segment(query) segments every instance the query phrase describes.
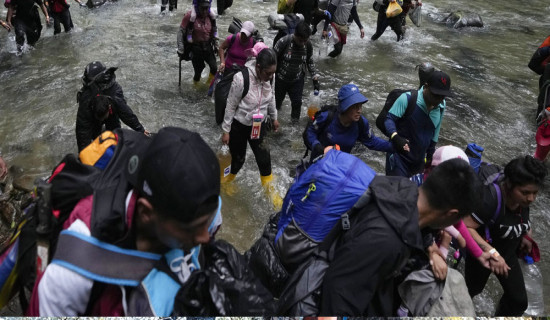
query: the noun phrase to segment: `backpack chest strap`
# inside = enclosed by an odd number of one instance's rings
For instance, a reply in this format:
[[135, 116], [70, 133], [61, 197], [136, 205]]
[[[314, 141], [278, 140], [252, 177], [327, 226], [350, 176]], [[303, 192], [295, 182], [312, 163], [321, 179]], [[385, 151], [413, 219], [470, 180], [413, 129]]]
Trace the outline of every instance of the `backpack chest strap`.
[[58, 264], [92, 280], [110, 284], [126, 286], [138, 286], [141, 280], [150, 272], [161, 257], [161, 255], [122, 248], [100, 241], [93, 237], [84, 235], [73, 231], [63, 230], [60, 235], [56, 251], [51, 264]]

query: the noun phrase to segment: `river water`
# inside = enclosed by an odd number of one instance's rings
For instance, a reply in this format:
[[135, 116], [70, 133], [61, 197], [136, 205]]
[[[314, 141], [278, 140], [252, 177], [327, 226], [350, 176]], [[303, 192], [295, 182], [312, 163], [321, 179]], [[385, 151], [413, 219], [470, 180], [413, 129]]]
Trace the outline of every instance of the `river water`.
[[[180, 2], [178, 11], [160, 17], [158, 0], [121, 0], [92, 10], [83, 8], [72, 2], [71, 12], [75, 26], [74, 32], [53, 36], [53, 28], [45, 28], [35, 49], [22, 55], [16, 55], [14, 34], [0, 30], [0, 145], [5, 160], [24, 168], [29, 181], [47, 175], [64, 154], [77, 151], [74, 131], [77, 107], [76, 94], [81, 85], [80, 78], [87, 63], [99, 59], [109, 66], [118, 66], [117, 79], [123, 88], [128, 103], [149, 131], [156, 131], [165, 126], [180, 126], [199, 132], [215, 151], [220, 147], [221, 129], [215, 125], [213, 102], [206, 95], [206, 84], [196, 89], [191, 85], [192, 69], [189, 61], [182, 64], [182, 86], [178, 89], [178, 59], [176, 53], [176, 35], [182, 16], [191, 1]], [[357, 27], [353, 25], [341, 56], [335, 59], [327, 58], [321, 48], [315, 52], [320, 75], [324, 102], [334, 102], [339, 86], [351, 82], [356, 83], [370, 100], [363, 108], [363, 114], [372, 122], [383, 105], [387, 93], [394, 88], [415, 88], [418, 82], [414, 66], [426, 60], [451, 75], [454, 97], [449, 99], [439, 145], [453, 144], [462, 148], [471, 141], [485, 147], [484, 160], [504, 164], [514, 156], [534, 153], [535, 112], [539, 77], [527, 68], [527, 63], [536, 48], [549, 33], [550, 3], [546, 0], [508, 1], [501, 2], [469, 1], [462, 5], [462, 11], [480, 14], [485, 24], [484, 28], [451, 29], [439, 21], [456, 8], [457, 1], [448, 0], [426, 1], [423, 7], [423, 23], [420, 28], [413, 26], [409, 19], [406, 38], [398, 44], [391, 29], [375, 42], [369, 40], [375, 30], [376, 16], [370, 1], [361, 0], [359, 14], [367, 35], [361, 40]], [[223, 197], [224, 225], [220, 235], [242, 251], [246, 250], [261, 233], [262, 227], [273, 210], [261, 189], [259, 175], [252, 153], [248, 149], [247, 162], [236, 179], [237, 195]], [[305, 120], [305, 102], [301, 124], [290, 123], [290, 106], [287, 99], [279, 116], [281, 130], [269, 136], [273, 168], [279, 191], [283, 196], [292, 181], [295, 167], [304, 151], [301, 134]], [[546, 314], [550, 313], [550, 216], [548, 192], [543, 189], [532, 209], [534, 234], [541, 248], [542, 261], [539, 265], [544, 276]], [[276, 32], [268, 30], [267, 16], [276, 10], [276, 2], [234, 0], [235, 4], [218, 21], [220, 36], [225, 37], [233, 16], [254, 22], [269, 46]], [[500, 291], [493, 278], [490, 288], [474, 301], [479, 315], [491, 315]], [[379, 172], [384, 172], [384, 155], [359, 146], [353, 152]], [[308, 80], [304, 93], [304, 100], [311, 93], [312, 86]], [[5, 17], [6, 9], [1, 7], [0, 16]], [[317, 35], [312, 37], [317, 46], [320, 42]]]

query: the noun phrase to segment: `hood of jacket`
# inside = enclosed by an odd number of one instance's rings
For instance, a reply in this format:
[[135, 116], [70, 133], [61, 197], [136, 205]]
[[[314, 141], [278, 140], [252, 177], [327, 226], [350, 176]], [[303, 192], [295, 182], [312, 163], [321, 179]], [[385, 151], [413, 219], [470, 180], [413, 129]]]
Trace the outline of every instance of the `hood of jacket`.
[[422, 250], [424, 249], [418, 222], [419, 218], [417, 205], [418, 193], [418, 187], [408, 179], [400, 177], [376, 176], [370, 184], [371, 195], [373, 200], [379, 209], [381, 215], [385, 218], [388, 223], [401, 238], [402, 241], [409, 246]]

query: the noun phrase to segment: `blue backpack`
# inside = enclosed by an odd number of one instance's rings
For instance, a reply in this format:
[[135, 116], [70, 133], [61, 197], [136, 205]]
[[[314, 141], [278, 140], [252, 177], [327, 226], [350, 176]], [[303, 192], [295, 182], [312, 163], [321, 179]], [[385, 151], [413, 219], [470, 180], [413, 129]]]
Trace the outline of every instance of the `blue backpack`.
[[323, 240], [328, 233], [340, 219], [342, 215], [352, 207], [368, 188], [372, 180], [377, 173], [360, 159], [347, 153], [335, 150], [331, 150], [312, 164], [304, 173], [299, 176], [289, 190], [284, 200], [280, 217], [277, 227], [277, 232], [274, 242], [275, 247], [285, 267], [291, 272], [303, 262]]

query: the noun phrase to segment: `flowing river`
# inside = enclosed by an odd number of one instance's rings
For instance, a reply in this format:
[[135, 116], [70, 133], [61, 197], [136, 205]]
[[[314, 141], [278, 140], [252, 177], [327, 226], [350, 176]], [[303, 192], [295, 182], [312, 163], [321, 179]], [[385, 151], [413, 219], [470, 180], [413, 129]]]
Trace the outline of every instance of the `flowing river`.
[[[418, 83], [416, 65], [427, 60], [451, 76], [454, 97], [448, 100], [439, 145], [452, 144], [463, 148], [471, 141], [485, 147], [484, 160], [503, 165], [515, 156], [534, 153], [535, 114], [538, 91], [538, 76], [526, 67], [531, 55], [549, 33], [550, 2], [546, 0], [508, 1], [499, 2], [438, 0], [426, 1], [423, 6], [423, 23], [417, 28], [407, 19], [407, 33], [404, 41], [396, 42], [394, 33], [389, 29], [375, 42], [369, 41], [376, 28], [376, 13], [372, 8], [372, 1], [361, 0], [358, 10], [366, 35], [361, 40], [358, 28], [353, 24], [342, 54], [337, 59], [327, 58], [318, 33], [313, 37], [324, 102], [334, 102], [339, 86], [354, 82], [369, 99], [362, 112], [372, 124], [390, 90], [397, 88], [415, 88]], [[117, 80], [123, 88], [128, 103], [148, 130], [154, 132], [165, 126], [179, 126], [199, 132], [215, 151], [221, 147], [221, 129], [214, 123], [214, 101], [206, 96], [207, 84], [196, 89], [192, 85], [192, 68], [190, 62], [182, 62], [182, 86], [178, 87], [178, 58], [176, 54], [176, 35], [183, 16], [191, 1], [180, 1], [178, 10], [163, 16], [159, 15], [160, 6], [157, 0], [120, 0], [94, 9], [80, 8], [76, 2], [70, 2], [75, 29], [70, 33], [53, 36], [53, 28], [44, 28], [35, 49], [21, 55], [16, 54], [14, 35], [0, 28], [0, 147], [6, 161], [24, 168], [28, 181], [47, 175], [66, 153], [76, 152], [75, 123], [77, 109], [76, 96], [85, 66], [91, 61], [100, 60], [108, 66], [117, 66]], [[222, 195], [224, 223], [220, 236], [232, 243], [241, 251], [246, 250], [261, 233], [262, 227], [274, 210], [262, 191], [257, 167], [249, 148], [246, 163], [236, 179], [238, 191], [233, 197]], [[304, 102], [301, 123], [290, 122], [290, 104], [287, 98], [279, 115], [280, 131], [269, 135], [273, 169], [277, 179], [277, 189], [283, 196], [292, 182], [295, 167], [305, 151], [301, 135], [306, 119]], [[268, 29], [267, 15], [276, 11], [276, 3], [253, 0], [237, 0], [218, 20], [219, 35], [225, 38], [233, 16], [243, 20], [252, 20], [270, 47], [276, 32]], [[544, 276], [546, 315], [550, 313], [550, 215], [548, 191], [543, 189], [531, 210], [535, 237], [541, 249], [542, 261], [538, 264]], [[457, 9], [481, 15], [485, 26], [481, 28], [452, 29], [440, 21], [449, 13]], [[487, 290], [474, 301], [479, 315], [490, 316], [502, 291], [493, 276]], [[358, 146], [353, 152], [379, 172], [384, 172], [384, 154]], [[303, 95], [305, 103], [313, 88], [308, 78]], [[5, 17], [6, 9], [1, 7], [0, 16]], [[206, 79], [206, 69], [202, 81]]]

